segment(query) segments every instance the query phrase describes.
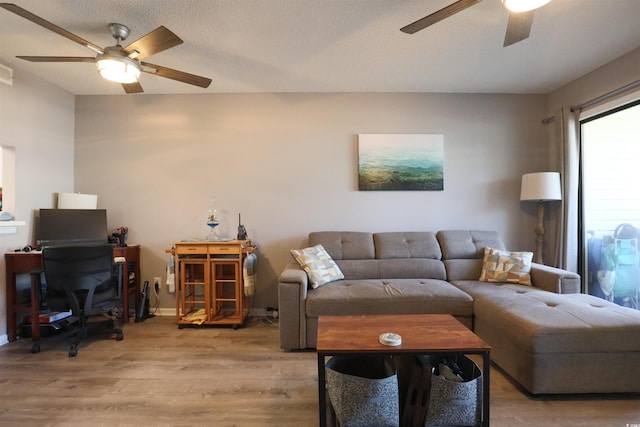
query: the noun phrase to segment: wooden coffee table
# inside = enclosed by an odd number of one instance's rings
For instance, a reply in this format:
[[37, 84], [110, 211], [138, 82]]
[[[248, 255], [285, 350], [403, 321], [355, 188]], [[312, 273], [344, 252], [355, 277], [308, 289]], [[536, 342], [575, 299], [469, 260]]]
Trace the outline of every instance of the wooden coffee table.
[[[318, 320], [317, 346], [320, 426], [325, 427], [327, 422], [326, 399], [325, 358], [329, 356], [349, 354], [368, 355], [428, 354], [439, 353], [479, 354], [483, 357], [482, 380], [482, 426], [489, 426], [490, 346], [452, 316], [447, 314], [417, 314], [415, 315], [369, 315], [347, 316], [320, 316]], [[390, 332], [402, 335], [402, 344], [396, 347], [379, 344], [379, 334]]]

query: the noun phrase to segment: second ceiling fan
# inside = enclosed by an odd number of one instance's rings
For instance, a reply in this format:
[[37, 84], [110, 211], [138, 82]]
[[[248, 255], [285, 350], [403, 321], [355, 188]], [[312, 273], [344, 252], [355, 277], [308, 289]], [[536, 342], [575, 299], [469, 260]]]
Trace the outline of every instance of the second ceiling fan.
[[[508, 24], [503, 46], [506, 47], [528, 38], [530, 33], [534, 12], [538, 8], [552, 0], [501, 0], [504, 6], [510, 11]], [[409, 34], [413, 34], [472, 6], [483, 0], [459, 0], [402, 28], [401, 31]]]

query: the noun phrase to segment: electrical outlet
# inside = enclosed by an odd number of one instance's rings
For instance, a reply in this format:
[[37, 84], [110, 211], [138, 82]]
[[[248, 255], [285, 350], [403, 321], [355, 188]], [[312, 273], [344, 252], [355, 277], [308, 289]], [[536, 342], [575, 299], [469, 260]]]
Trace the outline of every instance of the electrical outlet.
[[153, 279], [153, 283], [156, 294], [160, 289], [161, 277], [155, 277]]

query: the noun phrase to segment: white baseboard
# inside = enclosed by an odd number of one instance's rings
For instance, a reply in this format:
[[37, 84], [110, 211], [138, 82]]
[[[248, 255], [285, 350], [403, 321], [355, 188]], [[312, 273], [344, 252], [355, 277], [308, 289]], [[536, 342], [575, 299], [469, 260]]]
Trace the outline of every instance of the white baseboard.
[[263, 308], [256, 308], [251, 310], [251, 315], [253, 316], [262, 317], [266, 317], [270, 314]]
[[158, 308], [157, 310], [151, 309], [151, 313], [157, 315], [155, 316], [160, 316], [164, 317], [166, 316], [175, 317], [176, 315], [176, 309], [174, 308]]
[[[157, 310], [151, 309], [151, 313], [157, 316], [169, 316], [176, 317], [176, 310], [173, 308], [158, 308]], [[262, 317], [272, 317], [272, 313], [263, 308], [253, 308], [250, 313], [251, 316]]]

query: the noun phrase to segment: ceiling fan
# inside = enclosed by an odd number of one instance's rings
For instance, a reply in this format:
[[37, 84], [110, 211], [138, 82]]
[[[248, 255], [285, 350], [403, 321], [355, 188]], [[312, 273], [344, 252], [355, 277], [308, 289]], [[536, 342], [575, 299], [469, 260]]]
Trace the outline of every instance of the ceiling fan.
[[[503, 5], [510, 13], [503, 46], [506, 47], [521, 41], [529, 37], [534, 11], [552, 0], [502, 0]], [[458, 1], [412, 23], [402, 28], [401, 31], [409, 34], [413, 34], [440, 21], [466, 9], [478, 3], [483, 0], [458, 0]]]
[[138, 79], [142, 72], [205, 88], [209, 86], [212, 80], [204, 77], [145, 62], [142, 59], [180, 44], [184, 41], [162, 25], [125, 47], [120, 44], [126, 39], [131, 31], [124, 25], [116, 23], [109, 24], [109, 28], [116, 41], [114, 46], [102, 48], [62, 28], [57, 26], [14, 4], [8, 3], [0, 3], [1, 7], [58, 34], [68, 39], [84, 46], [96, 53], [96, 57], [38, 56], [16, 56], [21, 59], [34, 62], [79, 62], [96, 63], [100, 74], [105, 78], [122, 84], [125, 93], [142, 93], [143, 89]]

